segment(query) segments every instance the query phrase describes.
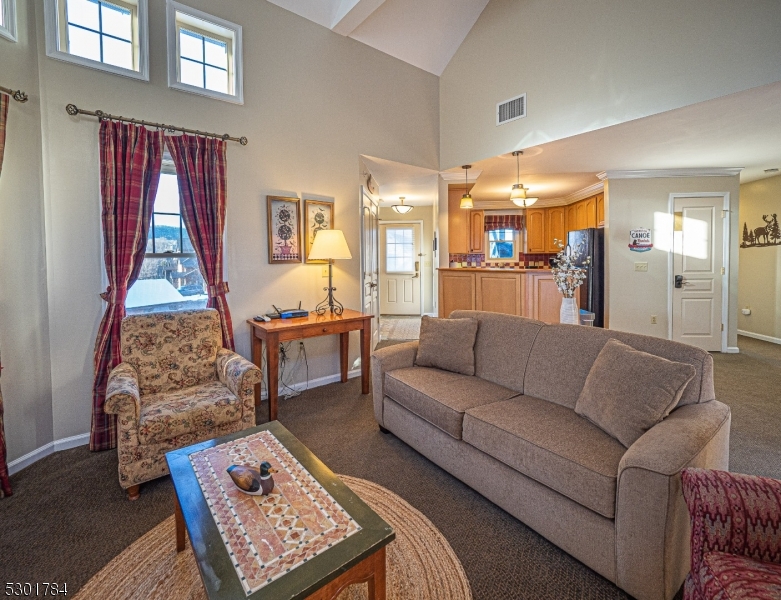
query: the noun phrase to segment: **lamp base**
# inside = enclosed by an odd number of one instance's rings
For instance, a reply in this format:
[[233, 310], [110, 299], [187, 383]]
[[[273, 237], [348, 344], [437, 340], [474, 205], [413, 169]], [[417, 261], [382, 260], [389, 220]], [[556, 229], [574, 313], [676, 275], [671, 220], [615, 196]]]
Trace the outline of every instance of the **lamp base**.
[[315, 309], [316, 314], [321, 315], [325, 314], [329, 309], [332, 314], [341, 315], [344, 309], [343, 305], [335, 299], [333, 293], [336, 289], [332, 284], [332, 272], [333, 260], [329, 260], [329, 283], [328, 287], [322, 289], [327, 292], [327, 297], [316, 306]]

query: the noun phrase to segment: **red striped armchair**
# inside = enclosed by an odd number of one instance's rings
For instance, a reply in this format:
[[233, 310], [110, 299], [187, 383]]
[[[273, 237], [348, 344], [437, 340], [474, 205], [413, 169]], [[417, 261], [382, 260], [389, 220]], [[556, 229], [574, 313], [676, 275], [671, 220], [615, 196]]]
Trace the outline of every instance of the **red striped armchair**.
[[772, 479], [713, 470], [688, 468], [682, 471], [683, 494], [689, 511], [691, 523], [691, 570], [685, 581], [684, 600], [718, 599], [723, 600], [781, 600], [781, 481]]

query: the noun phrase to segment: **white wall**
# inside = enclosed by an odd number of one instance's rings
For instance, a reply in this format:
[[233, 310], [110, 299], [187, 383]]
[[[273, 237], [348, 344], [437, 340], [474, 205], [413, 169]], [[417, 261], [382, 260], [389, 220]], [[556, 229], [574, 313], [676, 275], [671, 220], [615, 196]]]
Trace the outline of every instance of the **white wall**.
[[9, 462], [53, 441], [46, 275], [46, 254], [44, 240], [44, 212], [41, 182], [41, 101], [38, 87], [38, 63], [34, 14], [37, 2], [17, 2], [18, 43], [14, 43], [0, 37], [0, 85], [25, 91], [30, 100], [23, 104], [11, 100], [9, 108], [5, 152], [0, 181], [0, 347], [2, 351], [2, 384], [5, 412], [5, 429]]
[[[631, 179], [610, 179], [606, 184], [607, 228], [606, 233], [607, 275], [605, 283], [609, 328], [664, 338], [668, 338], [668, 288], [671, 278], [668, 272], [668, 252], [657, 243], [660, 233], [654, 230], [660, 214], [669, 214], [669, 197], [671, 193], [728, 192], [730, 196], [731, 230], [730, 235], [730, 264], [728, 320], [728, 346], [735, 347], [737, 343], [738, 225], [739, 175], [728, 177], [670, 177]], [[640, 256], [628, 249], [630, 229], [642, 227], [652, 229], [654, 248]], [[648, 272], [634, 272], [634, 263], [637, 259], [648, 263]], [[657, 325], [651, 324], [650, 315], [658, 315]]]
[[[267, 248], [266, 194], [316, 194], [335, 198], [336, 221], [345, 232], [355, 258], [335, 265], [335, 274], [345, 306], [359, 309], [359, 154], [363, 153], [432, 169], [438, 168], [438, 78], [266, 2], [192, 0], [187, 4], [244, 26], [244, 106], [235, 105], [167, 89], [164, 1], [152, 0], [150, 4], [150, 82], [146, 83], [58, 61], [45, 56], [43, 10], [37, 11], [34, 27], [20, 19], [21, 30], [28, 29], [37, 37], [41, 118], [33, 117], [26, 134], [13, 133], [14, 147], [21, 136], [43, 145], [42, 164], [19, 176], [3, 172], [3, 211], [16, 220], [14, 233], [2, 246], [24, 246], [24, 225], [29, 220], [39, 228], [27, 250], [32, 257], [9, 276], [3, 260], [3, 303], [14, 301], [13, 325], [3, 325], [4, 390], [8, 407], [9, 449], [11, 459], [38, 445], [36, 392], [20, 394], [9, 373], [21, 362], [30, 363], [25, 379], [35, 379], [47, 406], [41, 410], [50, 425], [46, 442], [88, 432], [90, 422], [93, 345], [105, 304], [97, 296], [104, 288], [100, 225], [98, 122], [92, 117], [69, 117], [63, 109], [68, 102], [84, 108], [250, 138], [248, 147], [229, 143], [226, 273], [238, 352], [250, 356], [250, 336], [245, 320], [276, 305], [299, 301], [311, 308], [321, 299], [323, 283], [319, 265], [268, 265]], [[335, 337], [307, 340], [310, 380], [338, 373], [338, 341]], [[36, 277], [42, 299], [49, 298], [33, 325], [18, 321], [25, 310], [32, 315], [37, 300], [22, 293]], [[32, 330], [42, 339], [37, 349], [24, 346], [24, 355], [12, 356], [10, 337], [24, 339], [18, 330]], [[19, 44], [11, 47], [0, 40], [3, 85], [25, 85], [25, 79], [6, 82], [6, 56], [21, 52]], [[28, 181], [25, 194], [14, 198], [15, 206], [9, 208], [6, 189], [15, 179]], [[36, 188], [43, 172], [46, 265], [40, 229], [41, 195]], [[17, 70], [35, 78], [35, 55]], [[359, 356], [357, 334], [351, 341], [351, 360]], [[26, 110], [37, 111], [37, 97]], [[21, 8], [40, 4], [20, 1]], [[31, 151], [31, 164], [41, 160]], [[10, 161], [9, 172], [19, 167]]]
[[[441, 168], [448, 168], [733, 93], [781, 79], [781, 2], [772, 0], [592, 0], [491, 0], [443, 73], [440, 84], [441, 126]], [[495, 123], [495, 104], [527, 92], [528, 117], [497, 127]]]
[[[751, 308], [751, 315], [747, 316], [738, 312], [738, 330], [760, 335], [781, 342], [781, 244], [777, 246], [740, 248], [739, 252], [740, 260], [739, 287], [738, 296], [739, 308]], [[777, 214], [781, 218], [781, 175], [740, 185], [741, 202], [738, 234], [742, 237], [744, 222], [749, 231], [766, 225], [761, 216]]]

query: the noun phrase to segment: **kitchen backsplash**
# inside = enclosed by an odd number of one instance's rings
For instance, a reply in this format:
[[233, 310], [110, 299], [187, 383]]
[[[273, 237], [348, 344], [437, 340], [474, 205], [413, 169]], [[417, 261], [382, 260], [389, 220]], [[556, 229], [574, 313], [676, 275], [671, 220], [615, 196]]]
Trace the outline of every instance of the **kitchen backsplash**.
[[[556, 256], [553, 254], [525, 254], [521, 253], [518, 258], [518, 261], [492, 261], [491, 266], [498, 265], [507, 267], [516, 268], [549, 267], [549, 258]], [[455, 263], [460, 266], [479, 267], [484, 267], [488, 266], [486, 262], [485, 254], [478, 253], [476, 254], [449, 254], [449, 261], [452, 266]]]

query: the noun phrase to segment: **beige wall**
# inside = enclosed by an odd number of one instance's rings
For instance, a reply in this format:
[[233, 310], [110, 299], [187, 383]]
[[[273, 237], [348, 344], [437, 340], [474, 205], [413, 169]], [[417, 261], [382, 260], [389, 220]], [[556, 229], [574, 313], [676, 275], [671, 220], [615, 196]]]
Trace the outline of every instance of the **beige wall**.
[[[738, 298], [739, 308], [751, 308], [751, 315], [745, 316], [738, 311], [738, 331], [772, 338], [781, 344], [781, 245], [767, 247], [739, 249], [740, 269], [738, 287]], [[781, 176], [775, 176], [739, 186], [741, 198], [740, 206], [739, 233], [741, 242], [744, 222], [751, 231], [765, 224], [761, 216], [775, 214], [781, 216]]]
[[[433, 254], [432, 247], [434, 232], [434, 206], [418, 206], [405, 215], [398, 214], [389, 207], [380, 207], [380, 222], [399, 221], [423, 221], [422, 232], [422, 247], [421, 252], [425, 254], [421, 259], [421, 275], [423, 287], [422, 299], [423, 303], [423, 312], [430, 314], [435, 313], [434, 304]], [[382, 269], [382, 252], [380, 258]], [[384, 290], [380, 289], [381, 295]]]
[[38, 62], [34, 21], [34, 10], [39, 7], [38, 2], [17, 2], [18, 43], [13, 43], [0, 37], [0, 85], [26, 91], [30, 100], [23, 104], [11, 100], [9, 107], [5, 154], [0, 181], [0, 346], [3, 360], [2, 385], [5, 409], [5, 427], [9, 462], [53, 441], [47, 300], [44, 208], [41, 184], [41, 137], [40, 116], [41, 100], [38, 87]]
[[[267, 249], [266, 194], [315, 194], [335, 198], [335, 217], [353, 251], [354, 259], [336, 264], [335, 275], [341, 299], [349, 308], [360, 308], [359, 267], [359, 155], [363, 153], [432, 169], [438, 168], [438, 78], [349, 38], [345, 38], [267, 2], [191, 0], [188, 5], [243, 25], [245, 105], [240, 106], [167, 89], [164, 1], [150, 1], [150, 82], [146, 83], [62, 62], [45, 56], [43, 10], [37, 12], [34, 25], [20, 18], [21, 36], [37, 36], [41, 116], [34, 115], [25, 133], [14, 133], [10, 141], [42, 139], [43, 152], [29, 152], [30, 170], [16, 176], [3, 172], [2, 214], [15, 220], [8, 238], [4, 235], [3, 248], [15, 247], [15, 261], [25, 261], [9, 275], [3, 260], [3, 304], [13, 302], [12, 325], [3, 324], [4, 391], [8, 373], [9, 454], [12, 458], [38, 445], [36, 391], [21, 394], [11, 375], [12, 367], [29, 362], [25, 377], [37, 376], [49, 425], [48, 442], [88, 432], [90, 418], [93, 344], [105, 304], [97, 296], [104, 288], [100, 225], [98, 123], [94, 118], [66, 116], [65, 104], [206, 130], [248, 136], [249, 146], [228, 145], [227, 271], [237, 350], [245, 356], [251, 354], [247, 319], [276, 305], [300, 301], [312, 308], [321, 299], [323, 283], [318, 265], [268, 265]], [[333, 337], [307, 340], [310, 380], [338, 374], [338, 340]], [[6, 57], [24, 55], [23, 47], [0, 40], [3, 85], [21, 86], [35, 79], [35, 54], [27, 53], [6, 83]], [[10, 338], [27, 339], [40, 336], [39, 348], [27, 344], [22, 355], [12, 356]], [[10, 208], [7, 189], [15, 181], [25, 180], [25, 194], [14, 198]], [[41, 208], [40, 173], [43, 177], [46, 230], [44, 263]], [[37, 320], [21, 316], [45, 300], [48, 284], [48, 325], [45, 303]], [[359, 356], [357, 335], [351, 339], [351, 360]], [[35, 281], [41, 298], [29, 296], [30, 281]], [[37, 113], [37, 96], [24, 110]], [[35, 234], [25, 235], [25, 228], [37, 228]], [[19, 5], [39, 7], [30, 0]]]
[[[668, 252], [658, 244], [663, 234], [656, 227], [660, 220], [654, 215], [669, 214], [669, 198], [671, 193], [684, 193], [725, 192], [730, 194], [731, 220], [730, 245], [728, 327], [728, 347], [737, 347], [737, 326], [738, 238], [739, 175], [728, 177], [683, 177], [628, 179], [612, 179], [607, 182], [606, 191], [607, 218], [606, 243], [607, 264], [606, 291], [607, 308], [610, 328], [664, 338], [668, 338], [668, 287], [672, 278], [668, 271]], [[627, 249], [630, 228], [651, 228], [654, 249], [641, 255]], [[634, 272], [634, 261], [648, 262], [648, 272]], [[657, 315], [657, 324], [651, 324], [650, 315]]]
[[[443, 73], [440, 84], [441, 124], [441, 168], [448, 168], [733, 93], [780, 80], [781, 46], [778, 42], [781, 23], [781, 2], [770, 0], [586, 0], [491, 0]], [[495, 103], [527, 92], [528, 117], [497, 127], [495, 123]]]

